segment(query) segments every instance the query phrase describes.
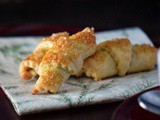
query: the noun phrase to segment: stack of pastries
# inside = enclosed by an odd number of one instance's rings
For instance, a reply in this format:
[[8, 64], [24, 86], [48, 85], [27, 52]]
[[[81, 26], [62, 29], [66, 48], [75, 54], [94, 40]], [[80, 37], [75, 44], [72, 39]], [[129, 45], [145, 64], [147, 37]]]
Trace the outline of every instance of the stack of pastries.
[[84, 74], [89, 77], [93, 78], [97, 81], [102, 79], [116, 75], [123, 76], [127, 73], [141, 72], [142, 71], [152, 70], [156, 64], [157, 56], [157, 48], [149, 45], [144, 44], [140, 45], [132, 45], [127, 38], [119, 38], [108, 41], [103, 42], [97, 45], [96, 44], [96, 38], [94, 34], [94, 29], [88, 27], [83, 30], [77, 33], [70, 36], [68, 32], [64, 32], [53, 34], [49, 37], [42, 39], [35, 49], [33, 53], [28, 56], [25, 60], [20, 63], [19, 69], [19, 73], [21, 76], [21, 78], [27, 80], [33, 77], [39, 77], [34, 86], [31, 94], [37, 94], [42, 91], [48, 91], [52, 93], [57, 93], [60, 88], [64, 82], [68, 79], [70, 75], [80, 76]]

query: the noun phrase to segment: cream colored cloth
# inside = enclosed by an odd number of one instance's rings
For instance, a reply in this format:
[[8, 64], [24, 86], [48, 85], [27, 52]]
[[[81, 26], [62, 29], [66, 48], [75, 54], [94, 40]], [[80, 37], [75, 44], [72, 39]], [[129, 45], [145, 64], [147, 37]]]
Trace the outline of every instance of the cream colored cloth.
[[[74, 77], [70, 77], [65, 83], [57, 94], [50, 94], [42, 93], [36, 96], [31, 94], [31, 90], [36, 81], [35, 80], [29, 81], [25, 81], [21, 79], [18, 73], [18, 66], [22, 59], [31, 53], [41, 38], [42, 37], [10, 37], [8, 38], [0, 38], [0, 85], [11, 101], [18, 115], [21, 115], [46, 111], [57, 109], [70, 108], [68, 107], [76, 106], [99, 103], [102, 102], [112, 102], [116, 101], [123, 100], [133, 95], [152, 87], [158, 86], [158, 77], [156, 68], [152, 71], [139, 73], [128, 75], [124, 77], [116, 77], [108, 78], [102, 81], [96, 82], [86, 77], [78, 78]], [[116, 30], [114, 31], [108, 31], [96, 33], [97, 40], [97, 44], [107, 39], [126, 37], [131, 40], [132, 44], [139, 43], [137, 44], [145, 43], [152, 44], [144, 32], [139, 28], [135, 27], [133, 28]], [[132, 41], [137, 40], [139, 41]]]

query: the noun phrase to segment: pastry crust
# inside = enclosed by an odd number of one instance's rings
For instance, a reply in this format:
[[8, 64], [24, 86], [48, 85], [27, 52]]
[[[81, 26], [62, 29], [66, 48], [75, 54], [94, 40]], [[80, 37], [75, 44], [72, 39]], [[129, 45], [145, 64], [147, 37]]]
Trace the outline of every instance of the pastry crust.
[[102, 51], [96, 51], [96, 53], [85, 60], [83, 67], [83, 73], [84, 71], [86, 75], [90, 77], [93, 77], [96, 81], [106, 77], [108, 77], [116, 75], [118, 72], [116, 66], [116, 64], [114, 60], [108, 52], [104, 50], [100, 50]]
[[34, 52], [35, 53], [30, 54], [25, 60], [20, 63], [19, 70], [19, 74], [21, 75], [22, 79], [30, 79], [34, 76], [38, 76], [38, 73], [37, 73], [39, 65], [42, 59], [48, 50], [53, 47], [55, 43], [61, 36], [66, 37], [70, 35], [66, 32], [59, 32], [61, 33], [52, 34], [52, 36], [42, 39], [35, 49]]
[[117, 68], [119, 76], [124, 76], [127, 71], [128, 70], [131, 59], [131, 45], [130, 41], [126, 38], [116, 38], [118, 39], [114, 39], [110, 41], [103, 42], [98, 45], [97, 49], [105, 49], [105, 51], [109, 51], [108, 52], [112, 57], [115, 61]]
[[134, 45], [133, 48], [133, 54], [129, 69], [128, 68], [127, 73], [131, 73], [145, 71], [152, 70], [157, 62], [157, 48], [153, 47], [149, 45], [144, 44], [142, 45]]
[[60, 88], [65, 80], [67, 80], [70, 75], [74, 75], [78, 73], [82, 68], [83, 64], [83, 60], [88, 57], [94, 54], [94, 53], [96, 49], [96, 45], [94, 33], [94, 29], [86, 28], [86, 29], [69, 37], [60, 37], [55, 43], [54, 47], [50, 49], [47, 52], [43, 58], [43, 59], [40, 64], [38, 71], [38, 72], [40, 76], [35, 85], [32, 92], [34, 94], [36, 94], [44, 90], [49, 91], [53, 93], [57, 93]]
[[131, 44], [128, 39], [121, 38], [123, 39], [118, 38], [110, 41], [106, 41], [99, 44], [97, 47], [95, 54], [91, 56], [84, 61], [83, 68], [77, 75], [77, 76], [81, 76], [84, 72], [87, 76], [92, 77], [97, 81], [107, 77], [110, 77], [116, 75], [123, 76], [127, 73], [131, 73], [144, 71], [151, 70], [153, 69], [156, 63], [157, 57], [157, 48], [153, 47], [149, 45], [135, 45], [132, 47], [131, 48]]

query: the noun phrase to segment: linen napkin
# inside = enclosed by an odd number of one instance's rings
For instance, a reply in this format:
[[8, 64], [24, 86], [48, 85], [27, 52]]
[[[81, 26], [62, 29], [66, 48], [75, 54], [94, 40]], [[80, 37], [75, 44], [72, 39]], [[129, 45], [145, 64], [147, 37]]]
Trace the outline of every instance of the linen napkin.
[[[68, 108], [72, 107], [85, 105], [106, 102], [112, 102], [126, 99], [133, 95], [145, 90], [153, 87], [158, 86], [158, 79], [157, 68], [151, 71], [132, 74], [129, 74], [123, 77], [115, 77], [107, 78], [101, 81], [97, 82], [93, 81], [91, 78], [85, 77], [77, 78], [73, 76], [68, 79], [57, 94], [42, 93], [37, 95], [32, 95], [31, 91], [37, 79], [31, 80], [21, 80], [21, 79], [18, 73], [18, 67], [20, 62], [27, 56], [31, 53], [42, 37], [35, 37], [29, 36], [31, 37], [0, 37], [0, 85], [10, 100], [14, 107], [18, 115], [21, 115], [46, 111], [58, 109]], [[131, 28], [121, 29], [117, 30], [105, 31], [96, 33], [97, 43], [114, 38], [119, 38], [124, 37], [130, 39], [132, 44], [139, 44], [146, 43], [152, 45], [152, 43], [145, 33], [138, 27], [133, 27]]]

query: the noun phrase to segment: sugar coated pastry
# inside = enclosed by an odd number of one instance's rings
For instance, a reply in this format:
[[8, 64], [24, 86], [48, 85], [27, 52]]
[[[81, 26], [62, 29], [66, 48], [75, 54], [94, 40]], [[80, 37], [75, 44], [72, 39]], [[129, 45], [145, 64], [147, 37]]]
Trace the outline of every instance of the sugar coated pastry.
[[42, 59], [48, 50], [54, 46], [55, 41], [59, 39], [62, 35], [62, 37], [66, 37], [70, 35], [66, 32], [61, 32], [59, 33], [53, 34], [49, 37], [42, 39], [35, 49], [33, 53], [28, 56], [25, 60], [20, 63], [19, 70], [19, 74], [21, 75], [22, 79], [26, 79], [26, 80], [30, 79], [34, 76], [39, 76], [37, 72], [39, 67], [39, 65]]
[[38, 70], [39, 78], [36, 83], [32, 91], [33, 94], [37, 94], [42, 91], [44, 90], [48, 91], [52, 93], [57, 93], [60, 88], [64, 82], [65, 81], [69, 78], [70, 75], [74, 75], [78, 73], [82, 68], [83, 64], [83, 60], [90, 56], [94, 54], [96, 49], [96, 39], [94, 33], [94, 29], [92, 28], [86, 28], [82, 31], [77, 33], [72, 35], [73, 36], [62, 36], [55, 42], [54, 47], [53, 47], [47, 51], [42, 60], [39, 66]]

